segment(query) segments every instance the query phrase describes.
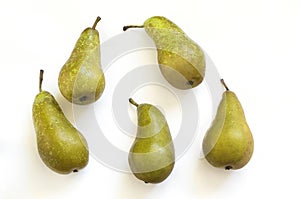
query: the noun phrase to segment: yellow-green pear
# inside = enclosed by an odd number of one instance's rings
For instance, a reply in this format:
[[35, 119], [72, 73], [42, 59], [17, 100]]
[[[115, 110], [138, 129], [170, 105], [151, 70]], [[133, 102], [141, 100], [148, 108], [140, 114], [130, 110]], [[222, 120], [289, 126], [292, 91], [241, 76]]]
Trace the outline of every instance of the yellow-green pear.
[[154, 106], [150, 104], [137, 104], [134, 100], [130, 98], [130, 103], [136, 106], [137, 110], [138, 124], [136, 137], [130, 149], [130, 152], [128, 157], [129, 163], [131, 170], [136, 177], [146, 183], [159, 183], [165, 180], [169, 176], [173, 169], [175, 161], [175, 154], [174, 147], [168, 124], [164, 116], [159, 109]]
[[89, 104], [94, 102], [99, 99], [103, 92], [105, 87], [105, 79], [104, 74], [101, 68], [100, 47], [99, 32], [95, 29], [97, 24], [101, 20], [98, 16], [93, 26], [85, 29], [81, 34], [75, 45], [70, 57], [61, 69], [58, 80], [58, 85], [61, 92], [64, 97], [70, 102], [81, 105]]
[[71, 124], [65, 116], [62, 110], [53, 96], [47, 91], [43, 91], [41, 87], [43, 76], [43, 69], [40, 72], [40, 91], [35, 98], [32, 109], [33, 121], [36, 134], [38, 151], [41, 158], [47, 167], [56, 172], [62, 174], [67, 174], [71, 172], [76, 172], [83, 168], [88, 164], [89, 156], [88, 146], [86, 141], [82, 134]]
[[235, 93], [229, 90], [224, 81], [225, 80], [220, 80], [226, 89], [226, 90], [223, 94], [222, 99], [220, 103], [214, 120], [211, 126], [208, 130], [203, 140], [202, 147], [205, 157], [208, 162], [215, 167], [224, 168], [227, 170], [234, 169], [239, 169], [243, 167], [248, 163], [252, 156], [254, 147], [254, 142], [252, 134], [246, 120], [243, 109]]
[[173, 86], [179, 89], [189, 89], [193, 88], [197, 86], [203, 81], [205, 74], [205, 70], [206, 66], [204, 53], [198, 44], [188, 37], [183, 30], [174, 23], [168, 19], [162, 16], [155, 16], [148, 19], [141, 25], [132, 25], [124, 26], [123, 29], [124, 31], [130, 28], [144, 28], [148, 35], [151, 37], [155, 44], [157, 49], [157, 57], [161, 72], [165, 79]]

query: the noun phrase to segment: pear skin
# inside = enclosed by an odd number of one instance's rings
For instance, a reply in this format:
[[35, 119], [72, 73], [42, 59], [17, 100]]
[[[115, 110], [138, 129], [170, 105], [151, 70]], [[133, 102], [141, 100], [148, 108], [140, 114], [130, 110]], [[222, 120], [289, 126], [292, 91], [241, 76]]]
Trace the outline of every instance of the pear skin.
[[204, 53], [198, 44], [188, 37], [181, 28], [167, 18], [160, 16], [155, 16], [146, 20], [143, 25], [134, 25], [124, 26], [123, 29], [124, 31], [130, 28], [144, 28], [148, 35], [151, 37], [155, 44], [157, 49], [157, 57], [159, 65], [161, 72], [164, 77], [170, 84], [176, 88], [181, 89], [189, 89], [193, 88], [197, 86], [203, 81], [205, 74], [205, 70], [206, 66]]
[[69, 102], [80, 105], [90, 104], [98, 100], [101, 96], [104, 90], [105, 86], [105, 79], [104, 74], [101, 68], [100, 49], [100, 43], [99, 34], [97, 30], [95, 29], [97, 24], [100, 20], [98, 16], [92, 28], [86, 28], [81, 34], [75, 45], [70, 57], [61, 69], [58, 79], [58, 85], [61, 93]]
[[41, 87], [43, 75], [43, 71], [41, 69], [40, 78], [40, 92], [36, 96], [32, 107], [33, 121], [37, 139], [37, 146], [40, 157], [47, 167], [56, 172], [62, 174], [67, 174], [73, 172], [77, 172], [88, 164], [89, 156], [88, 146], [86, 141], [82, 134], [68, 121], [54, 97], [48, 91], [42, 91]]
[[229, 90], [224, 81], [225, 80], [221, 80], [226, 90], [223, 94], [222, 99], [220, 103], [214, 120], [211, 126], [208, 130], [203, 140], [202, 147], [206, 159], [213, 167], [224, 168], [227, 170], [234, 169], [239, 169], [245, 166], [250, 160], [252, 156], [254, 148], [254, 142], [252, 134], [250, 129], [247, 123], [243, 109], [235, 93]]
[[131, 99], [130, 98], [129, 102], [137, 107], [138, 123], [136, 138], [131, 147], [130, 152], [128, 157], [129, 165], [134, 175], [139, 179], [147, 183], [159, 183], [165, 180], [169, 176], [173, 169], [175, 162], [175, 154], [173, 142], [167, 122], [163, 114], [154, 106], [150, 104], [138, 104]]

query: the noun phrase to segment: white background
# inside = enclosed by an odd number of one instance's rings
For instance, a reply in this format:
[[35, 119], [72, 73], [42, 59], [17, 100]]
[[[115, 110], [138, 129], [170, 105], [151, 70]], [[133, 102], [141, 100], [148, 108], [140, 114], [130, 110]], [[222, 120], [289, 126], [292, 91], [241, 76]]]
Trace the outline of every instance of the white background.
[[[104, 198], [223, 198], [296, 198], [300, 195], [298, 190], [299, 170], [299, 123], [300, 101], [299, 85], [300, 49], [300, 2], [296, 0], [254, 0], [250, 1], [240, 0], [187, 0], [183, 1], [171, 0], [134, 1], [72, 0], [58, 1], [13, 0], [0, 2], [0, 55], [1, 59], [0, 84], [1, 96], [0, 113], [1, 121], [0, 144], [0, 199], [27, 199]], [[193, 151], [187, 151], [184, 157], [179, 159], [170, 177], [163, 183], [156, 185], [146, 185], [129, 174], [118, 172], [99, 163], [91, 157], [89, 165], [76, 175], [59, 175], [51, 171], [41, 162], [36, 149], [35, 134], [32, 123], [31, 114], [32, 103], [38, 90], [38, 72], [41, 67], [45, 70], [44, 89], [50, 91], [55, 95], [65, 111], [68, 118], [72, 120], [70, 105], [62, 98], [58, 90], [56, 81], [59, 70], [68, 57], [81, 31], [92, 23], [97, 15], [103, 17], [98, 26], [102, 42], [122, 33], [122, 26], [129, 24], [140, 24], [150, 16], [161, 15], [168, 17], [178, 25], [206, 51], [214, 62], [220, 74], [224, 78], [231, 89], [236, 92], [243, 106], [255, 140], [255, 151], [252, 159], [247, 166], [240, 170], [227, 172], [210, 166], [206, 161], [193, 155], [200, 152], [200, 140], [195, 141]]]

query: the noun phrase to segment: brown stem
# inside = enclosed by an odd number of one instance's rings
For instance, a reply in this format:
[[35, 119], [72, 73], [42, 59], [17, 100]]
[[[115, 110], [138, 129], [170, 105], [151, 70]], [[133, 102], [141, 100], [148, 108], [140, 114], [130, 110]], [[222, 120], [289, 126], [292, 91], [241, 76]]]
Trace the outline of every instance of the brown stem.
[[98, 22], [102, 19], [98, 16], [95, 21], [92, 27], [92, 29], [95, 29], [98, 23]]
[[41, 69], [40, 71], [39, 80], [39, 92], [42, 92], [42, 86], [43, 78], [44, 70]]
[[139, 104], [135, 102], [131, 97], [129, 100], [129, 101], [131, 104], [137, 107], [139, 106]]
[[227, 91], [229, 91], [229, 89], [226, 84], [224, 80], [225, 79], [221, 79], [221, 82]]
[[130, 28], [142, 28], [145, 26], [143, 25], [127, 25], [129, 26], [124, 26], [123, 29], [123, 31], [125, 31]]

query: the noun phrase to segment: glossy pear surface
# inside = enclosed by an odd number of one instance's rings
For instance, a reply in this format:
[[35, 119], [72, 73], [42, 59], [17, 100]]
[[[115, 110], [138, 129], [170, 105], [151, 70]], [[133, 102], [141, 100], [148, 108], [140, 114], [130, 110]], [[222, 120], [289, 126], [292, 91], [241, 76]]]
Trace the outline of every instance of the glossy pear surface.
[[[188, 37], [181, 28], [168, 19], [164, 17], [160, 16], [155, 16], [146, 20], [142, 26], [155, 43], [157, 50], [157, 57], [160, 69], [162, 74], [167, 81], [173, 86], [179, 89], [189, 89], [193, 88], [197, 86], [202, 82], [205, 75], [205, 70], [206, 66], [204, 53], [198, 44]], [[140, 27], [138, 26], [124, 26], [125, 30], [131, 27]]]
[[139, 179], [147, 183], [159, 183], [165, 180], [169, 176], [173, 169], [175, 161], [175, 155], [173, 142], [167, 122], [164, 116], [159, 109], [154, 106], [150, 104], [141, 104], [137, 106], [138, 124], [136, 138], [131, 147], [128, 159], [130, 167], [134, 175]]
[[99, 99], [103, 92], [105, 87], [105, 79], [104, 74], [101, 68], [100, 49], [100, 45], [99, 34], [95, 27], [100, 18], [97, 18], [93, 27], [91, 28], [86, 28], [81, 34], [75, 45], [70, 57], [61, 69], [59, 75], [58, 82], [59, 88], [63, 96], [70, 102], [81, 105], [88, 104], [92, 103]]
[[222, 99], [220, 103], [214, 120], [211, 126], [208, 130], [203, 140], [202, 148], [206, 158], [209, 163], [215, 167], [225, 168], [226, 170], [233, 169], [239, 169], [243, 167], [248, 163], [252, 156], [254, 147], [254, 141], [249, 127], [246, 120], [243, 109], [235, 93], [229, 90], [226, 85], [227, 90], [223, 93]]
[[61, 174], [67, 174], [71, 172], [76, 172], [88, 165], [89, 155], [88, 147], [85, 139], [79, 131], [68, 121], [54, 97], [48, 91], [40, 91], [36, 96], [34, 101], [32, 110], [34, 126], [36, 134], [38, 151], [41, 158], [45, 165], [54, 171]]

